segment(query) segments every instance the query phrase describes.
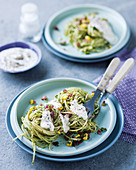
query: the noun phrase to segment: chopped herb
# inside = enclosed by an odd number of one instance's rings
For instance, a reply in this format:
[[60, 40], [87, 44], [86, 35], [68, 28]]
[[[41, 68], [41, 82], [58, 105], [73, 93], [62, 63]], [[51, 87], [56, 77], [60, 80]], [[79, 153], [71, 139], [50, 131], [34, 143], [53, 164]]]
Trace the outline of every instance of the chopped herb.
[[64, 41], [62, 42], [58, 43], [61, 45], [66, 45], [66, 41]]
[[87, 15], [91, 16], [94, 16], [94, 18], [97, 14], [98, 16], [98, 12], [92, 12]]
[[57, 95], [54, 97], [57, 98], [59, 96]]
[[101, 131], [107, 131], [107, 129], [103, 127], [101, 127]]
[[70, 101], [72, 99], [68, 98], [67, 97], [67, 101]]
[[104, 18], [102, 18], [103, 21], [107, 21], [108, 23], [108, 20]]

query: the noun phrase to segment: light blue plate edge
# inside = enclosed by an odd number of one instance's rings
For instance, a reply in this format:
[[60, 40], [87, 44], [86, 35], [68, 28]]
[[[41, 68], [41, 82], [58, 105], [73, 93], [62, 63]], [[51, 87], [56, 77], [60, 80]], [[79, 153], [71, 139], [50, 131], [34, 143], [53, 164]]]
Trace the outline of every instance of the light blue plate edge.
[[[37, 157], [48, 160], [52, 161], [61, 162], [68, 162], [66, 161], [70, 162], [83, 160], [91, 158], [96, 156], [106, 151], [107, 150], [117, 141], [121, 134], [124, 126], [124, 116], [123, 111], [121, 105], [115, 96], [111, 95], [110, 98], [114, 104], [116, 108], [116, 110], [121, 114], [117, 115], [119, 116], [121, 121], [121, 125], [119, 131], [117, 135], [110, 144], [103, 149], [93, 154], [86, 156], [82, 156], [78, 158], [63, 158], [65, 159], [59, 158], [51, 157], [37, 153], [36, 154]], [[26, 88], [19, 93], [11, 102], [6, 112], [6, 119], [5, 117], [6, 127], [8, 132], [11, 137], [12, 138], [16, 137], [16, 136], [13, 131], [10, 123], [10, 112], [13, 105], [15, 101], [24, 91], [30, 87], [30, 86]], [[19, 145], [22, 149], [31, 154], [33, 154], [33, 151], [29, 148], [24, 145], [18, 138], [15, 142], [16, 142], [18, 146]], [[96, 86], [96, 84], [92, 82], [86, 81], [88, 82], [91, 84]], [[104, 141], [103, 143], [98, 146], [98, 147], [104, 143], [107, 141]], [[54, 79], [55, 78], [52, 78], [48, 80]], [[63, 78], [65, 77], [61, 77], [59, 78]], [[31, 85], [37, 84], [35, 83]], [[110, 137], [111, 136], [107, 137], [110, 138]], [[44, 81], [43, 79], [42, 81]], [[85, 81], [87, 80], [83, 80]]]
[[122, 51], [125, 47], [126, 49], [129, 44], [131, 39], [131, 32], [129, 26], [128, 28], [129, 30], [128, 35], [129, 33], [128, 38], [129, 36], [128, 40], [124, 46], [124, 48], [123, 46], [120, 50], [113, 54], [109, 56], [97, 59], [87, 59], [83, 60], [85, 59], [80, 59], [72, 58], [61, 53], [52, 48], [48, 43], [44, 35], [44, 32], [45, 26], [43, 30], [42, 40], [43, 44], [44, 44], [48, 51], [61, 58], [69, 61], [83, 63], [94, 63], [108, 60], [112, 58], [117, 54], [121, 52], [122, 52]]
[[[66, 7], [66, 8], [59, 11], [49, 18], [48, 22], [47, 23], [47, 29], [49, 32], [50, 28], [49, 28], [54, 19], [55, 18], [59, 15], [61, 14], [61, 16], [64, 12], [74, 10], [72, 9], [84, 8], [82, 9], [92, 7], [105, 10], [109, 12], [110, 10], [110, 12], [115, 14], [118, 15], [122, 20], [123, 18], [123, 21], [125, 24], [127, 30], [128, 25], [124, 17], [118, 12], [113, 9], [106, 6], [95, 4], [77, 4], [79, 5], [75, 5], [68, 7]], [[115, 50], [114, 48], [114, 51], [110, 53], [110, 51], [105, 52], [109, 54], [102, 54], [102, 57], [108, 56], [113, 54], [111, 53], [116, 53], [114, 52]], [[119, 48], [117, 47], [120, 46], [121, 46], [122, 49], [123, 45], [124, 47], [123, 42], [122, 40], [122, 44], [117, 44], [119, 45], [115, 48]], [[47, 41], [50, 46], [52, 46], [50, 42], [48, 42], [51, 41], [52, 43], [52, 40], [49, 40], [49, 41]], [[56, 51], [61, 52], [56, 49], [59, 49], [58, 48], [54, 46], [53, 48], [57, 50]], [[70, 56], [73, 58], [73, 57], [71, 54]], [[66, 53], [63, 54], [66, 55]], [[75, 57], [78, 58], [78, 56]], [[125, 36], [124, 37], [125, 39]]]

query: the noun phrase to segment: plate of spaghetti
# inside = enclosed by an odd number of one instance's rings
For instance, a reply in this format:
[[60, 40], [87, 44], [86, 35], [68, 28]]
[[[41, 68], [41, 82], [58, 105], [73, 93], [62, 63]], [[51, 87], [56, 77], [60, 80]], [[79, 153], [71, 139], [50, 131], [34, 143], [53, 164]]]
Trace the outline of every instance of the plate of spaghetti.
[[30, 87], [22, 93], [16, 101], [11, 111], [10, 119], [13, 130], [17, 137], [27, 146], [33, 149], [33, 162], [34, 160], [35, 152], [53, 156], [68, 156], [80, 154], [90, 150], [96, 147], [106, 140], [112, 132], [115, 126], [116, 120], [116, 110], [111, 100], [109, 98], [103, 106], [99, 106], [97, 100], [95, 103], [95, 109], [90, 118], [88, 118], [88, 113], [87, 108], [84, 107], [83, 104], [92, 98], [96, 87], [90, 83], [86, 81], [78, 79], [68, 78], [55, 78], [38, 82]]

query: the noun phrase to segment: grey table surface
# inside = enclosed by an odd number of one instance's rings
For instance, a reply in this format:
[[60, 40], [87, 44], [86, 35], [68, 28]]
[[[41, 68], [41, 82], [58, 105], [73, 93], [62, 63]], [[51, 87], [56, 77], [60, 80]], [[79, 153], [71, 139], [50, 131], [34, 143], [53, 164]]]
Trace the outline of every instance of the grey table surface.
[[[89, 64], [84, 64], [71, 62], [61, 59], [54, 55], [48, 52], [40, 41], [38, 44], [42, 51], [42, 59], [40, 64], [35, 68], [27, 72], [19, 74], [10, 74], [0, 71], [0, 170], [10, 170], [15, 169], [19, 170], [36, 169], [43, 170], [41, 169], [53, 170], [70, 169], [79, 170], [90, 169], [95, 170], [99, 169], [104, 170], [114, 169], [119, 170], [132, 170], [136, 169], [136, 141], [134, 144], [130, 144], [120, 139], [108, 150], [100, 155], [96, 157], [86, 160], [78, 162], [71, 162], [61, 163], [53, 162], [36, 158], [35, 162], [33, 166], [31, 164], [32, 156], [24, 151], [12, 141], [8, 133], [6, 128], [5, 119], [6, 111], [12, 99], [23, 89], [31, 84], [45, 79], [57, 77], [67, 77], [80, 78], [91, 81], [93, 80], [103, 73], [109, 61], [99, 63]], [[136, 0], [95, 0], [97, 1], [89, 0], [49, 0], [34, 0], [30, 2], [34, 2], [39, 6], [40, 15], [42, 26], [44, 26], [50, 16], [59, 10], [71, 5], [78, 4], [89, 3], [93, 3], [105, 5], [114, 9], [121, 13], [125, 18], [131, 29], [132, 33], [132, 39], [129, 48], [130, 50], [136, 46], [136, 24], [135, 20], [136, 14]], [[20, 13], [20, 9], [22, 4], [29, 1], [25, 0], [0, 0], [0, 46], [5, 44], [11, 42], [18, 40], [18, 28]]]

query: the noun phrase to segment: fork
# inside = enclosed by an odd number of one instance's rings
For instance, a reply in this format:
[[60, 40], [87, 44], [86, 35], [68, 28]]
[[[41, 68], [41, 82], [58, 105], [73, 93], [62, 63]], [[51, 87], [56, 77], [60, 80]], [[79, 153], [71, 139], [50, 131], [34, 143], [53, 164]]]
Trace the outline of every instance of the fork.
[[[99, 102], [99, 106], [101, 106], [101, 105], [109, 96], [114, 91], [118, 85], [122, 80], [125, 76], [130, 70], [134, 65], [134, 59], [132, 58], [128, 58], [130, 59], [126, 60], [122, 67], [121, 67], [117, 73], [111, 81], [106, 89], [105, 88], [106, 86], [110, 79], [106, 80], [108, 81], [105, 86], [104, 88], [102, 88], [101, 92], [102, 96], [101, 94], [101, 97], [100, 95], [96, 98], [94, 93], [94, 95], [92, 99], [87, 103], [89, 107], [87, 107], [87, 105], [84, 104], [85, 108], [86, 107], [88, 108], [89, 114], [88, 113], [88, 118], [90, 117], [94, 110], [94, 109], [95, 100], [99, 98], [98, 104]], [[111, 70], [112, 66], [111, 64], [110, 64], [106, 71], [107, 72], [109, 72]], [[103, 78], [102, 79], [97, 88], [98, 88], [101, 83], [103, 84]], [[119, 64], [115, 63], [117, 69], [118, 66], [118, 65]], [[103, 94], [102, 93], [102, 89], [104, 92]], [[115, 71], [115, 67], [114, 65], [114, 69]], [[105, 73], [104, 75], [103, 77], [105, 77]], [[93, 102], [94, 104], [92, 104], [92, 100]]]
[[133, 58], [129, 58], [129, 59], [125, 61], [125, 62], [114, 77], [109, 84], [104, 93], [102, 96], [99, 101], [99, 103], [100, 107], [103, 102], [104, 101], [108, 98], [111, 93], [112, 95], [112, 93], [116, 88], [118, 85], [122, 80], [125, 76], [130, 70], [134, 65], [134, 60]]
[[94, 95], [91, 100], [87, 101], [89, 102], [84, 103], [84, 105], [88, 110], [89, 112], [88, 117], [92, 116], [91, 115], [92, 112], [93, 114], [96, 99], [98, 99], [108, 83], [111, 78], [114, 74], [118, 67], [120, 63], [120, 59], [118, 58], [114, 58], [109, 65], [104, 74], [99, 84], [98, 85]]

